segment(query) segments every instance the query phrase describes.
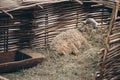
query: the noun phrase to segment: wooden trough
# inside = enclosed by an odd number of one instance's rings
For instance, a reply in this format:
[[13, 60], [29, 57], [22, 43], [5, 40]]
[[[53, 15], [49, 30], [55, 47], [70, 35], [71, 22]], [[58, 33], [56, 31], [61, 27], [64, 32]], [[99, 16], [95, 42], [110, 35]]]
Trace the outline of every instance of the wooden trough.
[[45, 57], [39, 53], [33, 52], [32, 50], [28, 49], [28, 50], [14, 51], [1, 53], [0, 56], [0, 73], [7, 72], [17, 71], [18, 70], [32, 67], [38, 64], [39, 63], [41, 63], [44, 59]]
[[[38, 4], [36, 3], [37, 4], [26, 5], [11, 9], [7, 9], [7, 10], [1, 4], [0, 7], [2, 7], [4, 8], [0, 8], [1, 12], [0, 10], [0, 73], [7, 72], [15, 71], [21, 69], [32, 67], [43, 61], [45, 57], [32, 51], [33, 50], [20, 50], [23, 49], [28, 48], [32, 48], [33, 44], [42, 46], [38, 43], [35, 43], [33, 39], [36, 37], [36, 32], [39, 33], [33, 29], [39, 28], [35, 25], [38, 24], [33, 22], [38, 20], [34, 17], [34, 13], [38, 10], [45, 10], [44, 12], [48, 11], [49, 10], [44, 9], [40, 9], [42, 8], [38, 6], [42, 5], [45, 8], [49, 4], [60, 2], [57, 0], [49, 2], [44, 2], [44, 1]], [[48, 21], [45, 16], [45, 25], [44, 23], [43, 25], [46, 29], [46, 20], [48, 23]], [[46, 31], [47, 30], [45, 29], [39, 32]], [[46, 36], [46, 32], [44, 33], [44, 32], [42, 33]], [[42, 37], [45, 38], [45, 42], [47, 37], [46, 37]], [[44, 5], [45, 3], [46, 5], [46, 6]], [[44, 21], [44, 20], [42, 21], [43, 23]], [[47, 44], [46, 41], [45, 44]], [[49, 6], [46, 8], [48, 8]], [[9, 8], [8, 6], [7, 8]], [[39, 42], [41, 42], [40, 40]], [[6, 11], [3, 11], [4, 10]], [[8, 13], [5, 13], [6, 12]], [[43, 43], [44, 45], [44, 42]]]

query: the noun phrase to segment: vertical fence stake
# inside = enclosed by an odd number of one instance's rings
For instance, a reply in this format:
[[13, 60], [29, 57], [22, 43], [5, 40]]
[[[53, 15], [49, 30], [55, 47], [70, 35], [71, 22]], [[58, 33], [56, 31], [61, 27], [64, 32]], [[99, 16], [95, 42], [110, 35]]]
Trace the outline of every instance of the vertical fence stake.
[[46, 13], [45, 16], [45, 45], [46, 51], [48, 47], [48, 42], [49, 44], [48, 39], [48, 30], [47, 32], [48, 24], [48, 13]]
[[112, 33], [111, 34], [112, 30], [113, 26], [114, 28], [114, 23], [117, 17], [118, 12], [119, 8], [119, 1], [116, 1], [114, 6], [113, 9], [110, 23], [109, 28], [109, 30], [106, 41], [106, 46], [103, 57], [102, 70], [101, 75], [103, 79], [104, 70], [105, 72], [105, 66], [104, 68], [105, 63], [104, 63], [106, 59], [108, 51], [110, 46], [109, 45], [109, 37]]

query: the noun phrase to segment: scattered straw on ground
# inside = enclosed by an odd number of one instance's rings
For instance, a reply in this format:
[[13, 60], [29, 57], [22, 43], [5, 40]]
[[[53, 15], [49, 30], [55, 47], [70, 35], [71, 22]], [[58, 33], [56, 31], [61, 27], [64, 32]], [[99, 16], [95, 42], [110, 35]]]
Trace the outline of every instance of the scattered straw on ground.
[[33, 68], [20, 71], [20, 72], [13, 73], [4, 75], [6, 77], [11, 79], [9, 80], [93, 80], [95, 74], [95, 70], [98, 69], [97, 65], [94, 65], [97, 63], [98, 59], [97, 55], [96, 57], [96, 53], [98, 50], [98, 48], [92, 48], [77, 56], [72, 55], [64, 56], [55, 55], [54, 53], [50, 52], [43, 54], [47, 56], [47, 61], [44, 62]]
[[[47, 60], [35, 67], [17, 72], [12, 73], [2, 74], [2, 76], [4, 76], [10, 79], [11, 80], [94, 80], [95, 72], [99, 70], [98, 63], [99, 58], [98, 57], [97, 53], [104, 45], [105, 36], [103, 41], [101, 37], [97, 38], [96, 37], [91, 35], [87, 32], [83, 32], [84, 36], [89, 40], [89, 43], [93, 46], [89, 48], [91, 49], [85, 50], [87, 51], [81, 50], [81, 54], [76, 56], [71, 54], [66, 56], [61, 56], [51, 51], [41, 51], [38, 49], [39, 52], [44, 54], [47, 58]], [[97, 29], [95, 32], [94, 30], [94, 34], [101, 36], [105, 34], [106, 36], [106, 32], [102, 30], [101, 33], [98, 33]], [[99, 40], [100, 39], [102, 40]]]

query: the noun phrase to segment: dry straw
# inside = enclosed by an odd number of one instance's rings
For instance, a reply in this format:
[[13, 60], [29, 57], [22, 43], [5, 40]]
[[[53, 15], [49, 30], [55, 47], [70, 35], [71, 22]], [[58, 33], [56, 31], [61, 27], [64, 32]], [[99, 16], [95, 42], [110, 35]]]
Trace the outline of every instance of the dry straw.
[[51, 48], [57, 51], [58, 53], [67, 54], [73, 53], [76, 54], [80, 53], [79, 49], [87, 49], [91, 46], [88, 44], [88, 42], [83, 36], [77, 29], [70, 29], [66, 31], [61, 33], [54, 38], [51, 43]]

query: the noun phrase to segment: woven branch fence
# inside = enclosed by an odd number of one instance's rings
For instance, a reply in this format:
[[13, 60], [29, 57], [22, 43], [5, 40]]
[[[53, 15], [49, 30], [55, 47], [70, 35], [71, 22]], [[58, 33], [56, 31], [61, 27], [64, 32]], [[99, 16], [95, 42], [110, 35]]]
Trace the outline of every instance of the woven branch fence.
[[[90, 17], [95, 18], [96, 21], [102, 23], [106, 23], [101, 26], [107, 25], [110, 21], [111, 11], [111, 9], [105, 7], [104, 5], [100, 6], [93, 6], [92, 8], [92, 5], [97, 5], [94, 3], [85, 3], [82, 5], [79, 4], [74, 2], [66, 1], [65, 2], [61, 2], [57, 3], [44, 5], [42, 9], [35, 6], [31, 7], [33, 8], [26, 9], [22, 9], [16, 10], [9, 12], [11, 14], [15, 17], [12, 19], [7, 15], [6, 14], [0, 13], [0, 52], [6, 52], [13, 51], [25, 48], [33, 48], [31, 47], [38, 48], [49, 48], [49, 46], [53, 38], [60, 33], [69, 29], [77, 28], [80, 24], [80, 22]], [[114, 27], [111, 28], [109, 36], [108, 36], [107, 47], [107, 49], [101, 52], [103, 53], [100, 64], [102, 68], [101, 73], [102, 79], [113, 80], [111, 79], [116, 80], [120, 79], [120, 54], [120, 17], [118, 16], [115, 22], [110, 25], [113, 25], [114, 23]]]
[[120, 17], [119, 19], [120, 15], [118, 11], [119, 6], [119, 2], [117, 2], [113, 5], [115, 5], [113, 9], [112, 17], [111, 20], [109, 28], [109, 31], [106, 44], [106, 48], [101, 51], [102, 56], [101, 59], [100, 63], [101, 67], [101, 71], [100, 76], [101, 74], [101, 79], [99, 80], [119, 80], [120, 78]]
[[32, 37], [31, 37], [33, 33], [32, 30], [32, 23], [31, 25], [32, 21], [32, 17], [31, 10], [27, 11], [15, 11], [10, 13], [14, 16], [14, 19], [9, 19], [11, 18], [3, 14], [0, 14], [0, 52], [4, 52], [13, 51], [21, 48], [30, 47], [30, 44], [29, 43]]
[[[108, 22], [109, 22], [109, 18], [111, 14], [110, 14], [108, 10], [109, 10], [109, 9], [102, 6], [103, 7], [90, 7], [95, 3], [88, 3], [90, 4], [86, 3], [83, 5], [82, 6], [77, 3], [69, 2], [61, 2], [63, 3], [54, 4], [46, 6], [45, 9], [42, 10], [38, 9], [40, 10], [35, 10], [34, 13], [34, 20], [33, 20], [36, 25], [34, 29], [32, 30], [35, 32], [35, 36], [37, 36], [33, 39], [32, 44], [32, 46], [40, 48], [49, 48], [50, 43], [54, 37], [60, 33], [69, 29], [77, 28], [77, 26], [79, 26], [81, 21], [85, 20], [87, 18], [91, 17], [96, 19], [96, 21], [101, 23], [102, 22], [106, 22], [106, 24], [103, 25], [107, 25], [107, 21]], [[36, 45], [36, 44], [40, 44], [41, 45]]]
[[56, 3], [44, 5], [42, 9], [35, 6], [31, 7], [33, 8], [15, 10], [8, 13], [12, 14], [14, 18], [12, 20], [8, 15], [1, 13], [0, 14], [0, 52], [5, 52], [17, 50], [25, 48], [33, 48], [31, 47], [38, 48], [49, 48], [49, 45], [53, 38], [57, 35], [63, 31], [70, 29], [77, 28], [77, 27], [82, 20], [84, 20], [89, 17], [95, 18], [97, 22], [101, 22], [100, 23], [104, 22], [107, 23], [103, 25], [107, 25], [110, 19], [109, 18], [111, 14], [109, 11], [109, 9], [103, 6], [92, 7], [90, 7], [96, 3], [84, 3], [84, 5], [80, 5], [79, 3], [67, 1], [65, 1], [63, 2]]

